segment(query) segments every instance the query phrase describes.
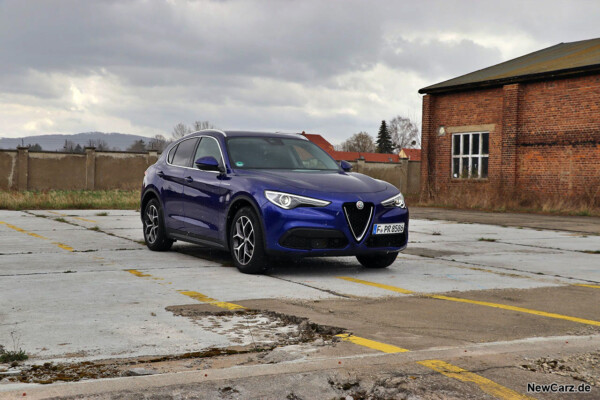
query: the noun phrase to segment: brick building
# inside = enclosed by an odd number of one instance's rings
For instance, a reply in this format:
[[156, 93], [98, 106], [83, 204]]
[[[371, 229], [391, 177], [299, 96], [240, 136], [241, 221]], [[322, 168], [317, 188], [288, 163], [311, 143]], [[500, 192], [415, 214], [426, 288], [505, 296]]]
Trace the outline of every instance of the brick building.
[[483, 188], [494, 188], [523, 194], [573, 196], [581, 196], [600, 186], [600, 38], [570, 43], [563, 43], [419, 90], [423, 95], [423, 109], [421, 182], [422, 192], [440, 193], [469, 181]]

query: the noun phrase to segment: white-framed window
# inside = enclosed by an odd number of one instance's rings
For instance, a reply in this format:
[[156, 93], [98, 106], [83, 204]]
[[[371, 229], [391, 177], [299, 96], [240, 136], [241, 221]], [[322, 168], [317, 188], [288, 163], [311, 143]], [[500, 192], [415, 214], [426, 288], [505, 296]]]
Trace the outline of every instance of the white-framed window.
[[456, 179], [467, 179], [488, 178], [489, 142], [489, 132], [469, 132], [467, 133], [456, 133], [452, 135], [452, 177]]

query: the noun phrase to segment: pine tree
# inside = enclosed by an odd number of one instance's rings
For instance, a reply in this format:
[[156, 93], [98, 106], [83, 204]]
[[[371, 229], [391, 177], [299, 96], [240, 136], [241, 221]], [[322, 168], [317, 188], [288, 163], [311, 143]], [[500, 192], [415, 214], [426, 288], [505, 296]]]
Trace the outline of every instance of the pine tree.
[[377, 153], [393, 153], [393, 145], [390, 134], [387, 128], [386, 122], [384, 119], [381, 123], [378, 134], [376, 143], [377, 145]]

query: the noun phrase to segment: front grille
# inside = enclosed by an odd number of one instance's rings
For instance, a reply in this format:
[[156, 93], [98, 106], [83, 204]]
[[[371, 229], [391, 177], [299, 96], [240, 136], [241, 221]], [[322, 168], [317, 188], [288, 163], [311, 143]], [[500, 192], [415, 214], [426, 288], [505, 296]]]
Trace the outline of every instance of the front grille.
[[404, 232], [400, 234], [380, 235], [371, 235], [366, 241], [366, 247], [403, 247], [406, 243], [406, 236]]
[[371, 221], [374, 207], [372, 203], [364, 203], [364, 206], [362, 210], [357, 209], [356, 203], [343, 203], [343, 209], [350, 229], [356, 241], [361, 241], [366, 232]]
[[345, 247], [348, 245], [348, 241], [342, 232], [334, 230], [326, 229], [296, 228], [289, 231], [281, 238], [280, 243], [281, 246], [289, 248], [306, 250], [319, 249], [340, 249]]

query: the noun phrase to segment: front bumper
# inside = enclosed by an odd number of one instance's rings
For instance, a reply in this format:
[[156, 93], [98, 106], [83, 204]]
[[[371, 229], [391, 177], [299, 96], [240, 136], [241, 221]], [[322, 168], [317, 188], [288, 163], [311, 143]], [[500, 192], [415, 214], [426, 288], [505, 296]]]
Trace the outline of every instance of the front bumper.
[[[380, 204], [374, 203], [373, 216], [369, 223], [367, 232], [359, 242], [355, 239], [350, 229], [342, 207], [343, 201], [334, 201], [326, 207], [300, 207], [289, 210], [285, 210], [267, 202], [262, 207], [264, 222], [266, 251], [270, 254], [284, 254], [302, 257], [321, 256], [349, 256], [378, 253], [395, 252], [403, 250], [406, 246], [408, 239], [408, 228], [409, 216], [408, 209], [384, 207]], [[398, 235], [372, 235], [373, 225], [383, 223], [400, 223], [405, 222], [404, 234]]]

